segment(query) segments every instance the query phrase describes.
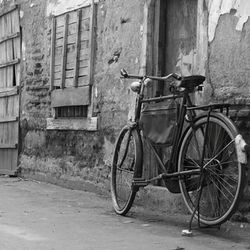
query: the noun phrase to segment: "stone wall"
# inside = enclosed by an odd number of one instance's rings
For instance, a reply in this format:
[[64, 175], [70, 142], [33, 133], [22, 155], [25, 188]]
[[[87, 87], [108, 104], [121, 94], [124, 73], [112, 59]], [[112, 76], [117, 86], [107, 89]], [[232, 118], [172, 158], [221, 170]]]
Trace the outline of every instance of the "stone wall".
[[[98, 183], [108, 183], [108, 178], [113, 148], [116, 136], [121, 127], [126, 124], [131, 96], [127, 81], [121, 81], [119, 73], [121, 68], [125, 67], [131, 72], [135, 73], [139, 72], [143, 14], [143, 7], [144, 1], [117, 1], [113, 0], [99, 1], [97, 11], [96, 49], [94, 81], [95, 98], [94, 103], [94, 112], [99, 118], [99, 132], [77, 131], [46, 131], [46, 118], [51, 117], [52, 113], [50, 102], [49, 82], [51, 26], [52, 20], [51, 14], [79, 7], [83, 2], [68, 4], [65, 8], [65, 1], [16, 0], [15, 3], [20, 5], [22, 33], [23, 38], [22, 49], [21, 97], [20, 138], [20, 160], [19, 165], [22, 173], [38, 173], [52, 176], [56, 178], [89, 180]], [[3, 1], [2, 8], [13, 3], [13, 1]]]

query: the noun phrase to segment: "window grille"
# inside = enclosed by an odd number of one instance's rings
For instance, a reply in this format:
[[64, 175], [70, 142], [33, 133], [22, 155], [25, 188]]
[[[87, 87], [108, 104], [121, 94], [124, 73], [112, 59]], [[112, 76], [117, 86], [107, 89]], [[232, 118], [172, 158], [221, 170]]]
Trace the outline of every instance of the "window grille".
[[55, 110], [56, 114], [56, 118], [82, 118], [87, 117], [88, 106], [86, 105], [82, 105], [78, 106], [74, 106], [56, 107]]

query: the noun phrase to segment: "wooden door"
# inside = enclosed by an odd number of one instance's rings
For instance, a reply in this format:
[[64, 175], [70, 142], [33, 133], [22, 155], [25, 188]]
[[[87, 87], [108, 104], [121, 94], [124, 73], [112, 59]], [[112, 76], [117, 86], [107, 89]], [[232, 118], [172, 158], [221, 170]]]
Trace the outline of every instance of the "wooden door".
[[[166, 75], [173, 72], [181, 74], [182, 76], [186, 76], [196, 74], [196, 67], [197, 31], [197, 16], [198, 0], [160, 0], [162, 1], [157, 1], [155, 13], [155, 17], [154, 52], [154, 74], [161, 75]], [[169, 93], [166, 83], [162, 82], [157, 85], [153, 93], [157, 92], [160, 95]]]
[[[154, 37], [152, 74], [163, 76], [173, 72], [178, 73], [184, 76], [190, 75], [195, 73], [195, 66], [197, 24], [197, 8], [198, 0], [162, 0], [160, 1], [156, 1], [155, 6], [155, 12], [153, 22], [154, 32], [152, 33]], [[145, 147], [145, 158], [144, 162], [145, 168], [145, 178], [150, 178], [155, 176], [159, 173], [157, 165], [158, 164], [150, 148]], [[147, 93], [152, 97], [162, 95], [169, 94], [169, 89], [166, 82], [159, 82], [158, 84], [154, 84], [152, 88]], [[164, 147], [156, 149], [157, 150], [165, 165], [166, 165], [170, 157], [171, 147]], [[163, 183], [157, 180], [156, 185], [160, 185]]]
[[197, 27], [197, 8], [198, 0], [169, 0], [166, 1], [165, 30], [166, 28], [165, 55], [165, 74], [168, 74], [174, 72], [178, 73], [184, 76], [186, 76], [194, 74], [195, 68], [196, 41]]
[[17, 169], [19, 128], [19, 94], [20, 72], [20, 68], [21, 48], [20, 44], [21, 38], [19, 20], [19, 10], [18, 6], [14, 6], [6, 10], [0, 12], [0, 174], [5, 174], [14, 175]]

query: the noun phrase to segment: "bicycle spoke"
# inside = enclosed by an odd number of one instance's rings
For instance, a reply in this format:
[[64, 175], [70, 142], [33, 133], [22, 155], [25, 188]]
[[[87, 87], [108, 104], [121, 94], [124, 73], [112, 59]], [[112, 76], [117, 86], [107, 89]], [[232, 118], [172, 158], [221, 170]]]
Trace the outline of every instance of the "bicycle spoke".
[[[200, 146], [198, 145], [198, 141], [196, 136], [195, 135], [195, 140], [196, 150], [198, 154], [198, 157], [201, 158]], [[200, 144], [202, 145], [204, 143], [201, 142]], [[202, 139], [203, 139], [204, 142], [204, 135]]]
[[131, 186], [131, 184], [126, 178], [125, 183], [127, 185], [121, 184], [116, 185], [122, 187], [126, 186], [130, 188]]
[[[215, 200], [215, 190], [211, 190], [211, 185], [207, 186], [204, 186], [203, 189], [203, 194], [200, 199], [200, 212], [202, 212], [203, 216], [205, 213], [208, 217], [208, 213], [210, 213], [211, 212], [216, 214], [219, 206], [218, 200]], [[197, 204], [198, 201], [197, 200], [199, 195], [197, 194], [200, 192], [196, 191], [194, 195], [193, 193], [194, 199], [192, 202], [192, 203], [194, 207], [196, 203]], [[207, 203], [209, 202], [206, 200], [204, 200], [204, 196], [207, 197], [206, 192], [210, 198], [209, 198], [210, 200], [209, 205]], [[212, 210], [210, 206], [208, 205], [212, 206]]]
[[[212, 175], [216, 175], [217, 177], [222, 179], [226, 182], [221, 176], [222, 175], [220, 175], [211, 169], [208, 170], [214, 174]], [[230, 176], [223, 174], [223, 176], [228, 178], [230, 180], [234, 181], [236, 183], [235, 179], [234, 179]], [[227, 181], [228, 185], [230, 185], [229, 181], [228, 183]]]
[[[233, 160], [235, 161], [232, 160], [230, 161], [224, 162], [220, 162], [220, 166], [224, 167], [222, 166], [224, 165], [229, 165], [231, 163], [237, 164], [237, 161]], [[210, 165], [210, 167], [214, 167], [219, 165], [217, 164], [213, 165]]]
[[224, 150], [235, 141], [233, 140], [229, 143], [218, 153], [206, 163], [203, 167], [204, 168], [207, 166], [220, 155], [220, 153]]
[[215, 129], [213, 130], [215, 130], [215, 134], [214, 134], [213, 138], [215, 138], [215, 139], [212, 155], [213, 155], [217, 153], [216, 151], [218, 148], [218, 144], [220, 137], [221, 136], [219, 136], [221, 131], [221, 127], [219, 127], [219, 133], [218, 130], [218, 126], [215, 125]]
[[[214, 187], [212, 189], [211, 185], [208, 187], [204, 187], [203, 190], [203, 194], [200, 200], [200, 212], [205, 216], [208, 218], [218, 217], [222, 215], [224, 213], [225, 207], [223, 206], [221, 206], [221, 199], [217, 198], [219, 197], [218, 188]], [[195, 199], [194, 204], [198, 203], [197, 202], [198, 194], [197, 194]]]
[[[210, 200], [213, 201], [213, 196], [210, 191], [210, 186], [207, 187], [209, 194]], [[212, 207], [212, 211], [216, 211], [215, 206], [215, 205], [212, 201], [211, 203]], [[214, 194], [214, 193], [213, 192], [213, 194]]]
[[[195, 211], [195, 217], [200, 219], [203, 223], [210, 225], [220, 224], [229, 218], [235, 209], [239, 200], [240, 194], [240, 185], [242, 188], [240, 164], [237, 157], [235, 143], [235, 135], [237, 131], [232, 132], [233, 130], [228, 122], [216, 117], [211, 114], [208, 128], [207, 125], [207, 117], [202, 117], [189, 131], [183, 140], [184, 145], [181, 149], [181, 165], [178, 166], [179, 171], [201, 168], [201, 175], [204, 175], [204, 183], [202, 183], [202, 193], [198, 189], [199, 184], [192, 174], [180, 180], [180, 186], [184, 200], [190, 212], [193, 214], [198, 205], [199, 212]], [[206, 129], [207, 138], [204, 138]]]
[[[218, 185], [218, 183], [217, 185], [214, 179], [213, 181], [213, 179], [208, 177], [213, 183], [217, 188], [218, 191], [222, 194], [223, 194], [226, 199], [230, 202], [230, 200], [227, 195], [226, 197], [226, 194], [224, 194]], [[225, 188], [225, 191], [228, 191], [226, 192], [234, 198], [234, 196], [229, 190]], [[221, 182], [217, 182], [220, 183], [221, 185]]]
[[121, 161], [120, 165], [122, 165], [127, 155], [128, 150], [129, 146], [130, 139], [131, 135], [131, 131], [129, 131], [129, 133], [126, 143], [125, 151]]
[[117, 168], [117, 170], [121, 170], [120, 171], [132, 174], [134, 173], [130, 170], [125, 169], [121, 168]]
[[[225, 170], [224, 173], [222, 175], [228, 179], [236, 183], [237, 183], [235, 179], [232, 179], [234, 178], [230, 176], [233, 174], [229, 174], [231, 175], [225, 173]], [[209, 169], [208, 167], [207, 170], [208, 171], [213, 172], [213, 174], [220, 176], [219, 174], [218, 174], [214, 171], [213, 170], [214, 166], [215, 167], [219, 165], [210, 165]], [[219, 164], [222, 165], [224, 164]]]
[[[216, 180], [226, 189], [224, 190], [227, 190], [226, 185], [227, 185], [233, 189], [235, 188], [231, 185], [220, 176], [215, 173], [214, 175], [213, 173], [213, 177], [217, 179]], [[229, 190], [228, 193], [229, 193], [233, 196], [234, 196]]]
[[210, 186], [210, 185], [206, 188], [209, 190], [212, 188], [213, 188], [212, 194], [213, 194], [212, 196], [210, 190], [209, 192], [210, 196], [210, 203], [213, 208], [214, 209], [207, 208], [209, 209], [207, 209], [210, 216], [214, 216], [217, 217], [221, 215], [222, 214], [221, 211], [221, 203], [219, 198], [218, 200], [218, 195], [216, 195], [216, 193], [217, 189], [213, 186], [215, 185]]
[[[227, 160], [231, 158], [234, 153], [236, 158], [236, 153], [235, 149], [227, 155], [224, 154], [224, 156], [221, 160], [221, 162], [227, 161]], [[226, 157], [227, 157], [227, 158], [226, 159]]]
[[[192, 158], [189, 156], [186, 158], [191, 161], [195, 164], [195, 166], [193, 165], [189, 167], [192, 169], [195, 167], [200, 168], [200, 165], [196, 162], [198, 161], [196, 161]], [[185, 167], [188, 167], [188, 165], [185, 165]]]

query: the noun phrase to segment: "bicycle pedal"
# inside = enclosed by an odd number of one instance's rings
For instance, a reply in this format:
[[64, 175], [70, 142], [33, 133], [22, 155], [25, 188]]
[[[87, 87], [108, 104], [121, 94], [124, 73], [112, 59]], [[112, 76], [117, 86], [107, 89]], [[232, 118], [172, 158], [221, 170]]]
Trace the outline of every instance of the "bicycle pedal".
[[148, 185], [149, 183], [149, 182], [142, 178], [134, 178], [133, 181], [133, 186], [138, 187], [143, 187]]

